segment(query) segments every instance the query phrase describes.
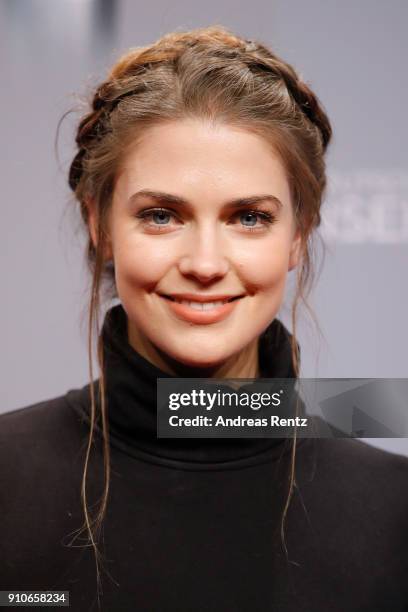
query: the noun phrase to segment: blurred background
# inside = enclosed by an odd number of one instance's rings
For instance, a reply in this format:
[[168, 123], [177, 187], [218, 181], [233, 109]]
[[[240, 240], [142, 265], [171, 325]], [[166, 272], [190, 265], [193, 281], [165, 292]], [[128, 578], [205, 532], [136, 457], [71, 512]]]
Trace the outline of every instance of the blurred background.
[[[194, 3], [181, 0], [140, 2], [129, 0], [0, 0], [0, 25], [2, 221], [0, 232], [2, 290], [0, 332], [2, 338], [0, 412], [6, 412], [65, 393], [88, 382], [86, 319], [81, 322], [88, 298], [89, 280], [84, 257], [85, 242], [66, 178], [73, 151], [74, 133], [80, 114], [71, 114], [62, 122], [57, 159], [54, 146], [58, 121], [67, 110], [80, 107], [80, 102], [105, 75], [111, 63], [131, 46], [146, 45], [167, 32], [220, 23], [243, 36], [264, 42], [294, 65], [322, 101], [333, 123], [334, 137], [328, 157], [329, 187], [323, 209], [321, 234], [326, 244], [325, 263], [310, 300], [323, 335], [319, 336], [306, 314], [300, 318], [299, 334], [303, 377], [338, 378], [408, 378], [408, 282], [408, 128], [406, 104], [408, 93], [406, 72], [408, 3], [403, 0], [307, 0], [254, 0], [250, 3], [223, 0]], [[408, 455], [408, 439], [367, 439], [370, 444]], [[284, 305], [279, 316], [289, 326], [289, 304]]]

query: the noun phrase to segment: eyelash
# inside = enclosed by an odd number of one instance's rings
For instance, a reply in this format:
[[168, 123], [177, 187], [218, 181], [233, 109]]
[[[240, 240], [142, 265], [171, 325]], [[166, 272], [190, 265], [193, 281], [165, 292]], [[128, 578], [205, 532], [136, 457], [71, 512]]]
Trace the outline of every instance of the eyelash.
[[[276, 217], [267, 210], [248, 210], [244, 212], [238, 212], [233, 216], [240, 216], [246, 214], [251, 214], [256, 215], [261, 219], [264, 226], [272, 225], [276, 221]], [[164, 208], [153, 208], [151, 209], [147, 209], [140, 212], [135, 216], [148, 226], [147, 219], [151, 218], [154, 213], [161, 212], [169, 214], [175, 217], [175, 213], [168, 209]], [[251, 232], [256, 232], [261, 230], [263, 228], [246, 226], [241, 226], [246, 228], [245, 232], [246, 231]], [[169, 226], [167, 225], [154, 224], [150, 227], [158, 228], [162, 227], [164, 228]]]

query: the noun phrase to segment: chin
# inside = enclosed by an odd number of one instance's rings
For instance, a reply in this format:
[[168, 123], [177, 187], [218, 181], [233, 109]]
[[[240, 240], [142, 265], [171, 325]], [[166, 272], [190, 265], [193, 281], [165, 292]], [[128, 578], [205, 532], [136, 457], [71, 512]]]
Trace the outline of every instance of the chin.
[[202, 350], [191, 350], [188, 352], [185, 351], [185, 347], [181, 350], [169, 350], [169, 347], [163, 348], [162, 346], [161, 351], [175, 361], [185, 366], [200, 368], [210, 368], [218, 366], [227, 360], [229, 355], [225, 354], [225, 352], [219, 353], [209, 350], [210, 351]]
[[204, 369], [210, 369], [216, 367], [218, 367], [224, 363], [226, 359], [210, 359], [210, 358], [206, 360], [202, 359], [190, 359], [186, 358], [188, 359], [183, 359], [179, 360], [183, 365], [188, 366], [193, 368]]

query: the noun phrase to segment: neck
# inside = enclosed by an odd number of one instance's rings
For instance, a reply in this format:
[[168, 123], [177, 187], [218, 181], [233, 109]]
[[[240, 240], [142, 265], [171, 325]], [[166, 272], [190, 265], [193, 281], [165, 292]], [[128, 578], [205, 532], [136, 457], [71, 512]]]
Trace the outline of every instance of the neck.
[[186, 365], [174, 359], [156, 347], [140, 334], [130, 323], [128, 318], [127, 326], [128, 338], [129, 343], [141, 356], [160, 369], [168, 374], [182, 378], [255, 378], [259, 377], [259, 339], [255, 338], [251, 343], [222, 363], [207, 367], [199, 367]]

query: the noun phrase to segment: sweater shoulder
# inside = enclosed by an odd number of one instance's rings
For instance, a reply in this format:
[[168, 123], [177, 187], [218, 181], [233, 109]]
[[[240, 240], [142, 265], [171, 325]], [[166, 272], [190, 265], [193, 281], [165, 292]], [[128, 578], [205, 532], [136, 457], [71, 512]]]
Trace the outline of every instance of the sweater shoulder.
[[38, 463], [41, 459], [48, 460], [67, 453], [72, 449], [77, 450], [78, 444], [83, 442], [81, 435], [81, 424], [83, 420], [79, 411], [74, 410], [72, 404], [69, 400], [71, 397], [80, 398], [80, 389], [74, 389], [65, 393], [0, 414], [0, 465], [7, 466], [24, 464], [26, 471], [31, 462]]
[[400, 522], [404, 524], [408, 535], [408, 525], [406, 517], [408, 516], [408, 457], [398, 453], [394, 453], [374, 446], [364, 440], [353, 438], [317, 438], [306, 441], [299, 456], [301, 488], [319, 498], [321, 503], [327, 506], [326, 511], [349, 514], [352, 509], [355, 513], [368, 516], [371, 512], [377, 516], [399, 516]]
[[27, 425], [43, 422], [44, 417], [48, 420], [52, 417], [52, 411], [64, 409], [66, 402], [66, 394], [62, 394], [57, 396], [43, 400], [8, 411], [4, 412], [0, 415], [0, 435], [4, 435], [7, 433], [22, 431]]
[[333, 463], [337, 470], [346, 469], [346, 470], [367, 471], [375, 470], [377, 475], [386, 474], [391, 470], [402, 475], [408, 476], [408, 457], [402, 454], [380, 448], [363, 439], [351, 438], [327, 438], [318, 440], [321, 448], [320, 452], [324, 454], [329, 462]]
[[[324, 458], [328, 465], [334, 467], [339, 470], [345, 469], [352, 470], [368, 470], [375, 469], [381, 472], [386, 472], [390, 469], [394, 469], [398, 472], [406, 473], [408, 469], [408, 456], [388, 450], [380, 448], [368, 442], [369, 439], [363, 439], [351, 437], [340, 437], [318, 437], [313, 439], [314, 450]], [[316, 425], [316, 433], [323, 431], [320, 417], [315, 417], [314, 422]]]

